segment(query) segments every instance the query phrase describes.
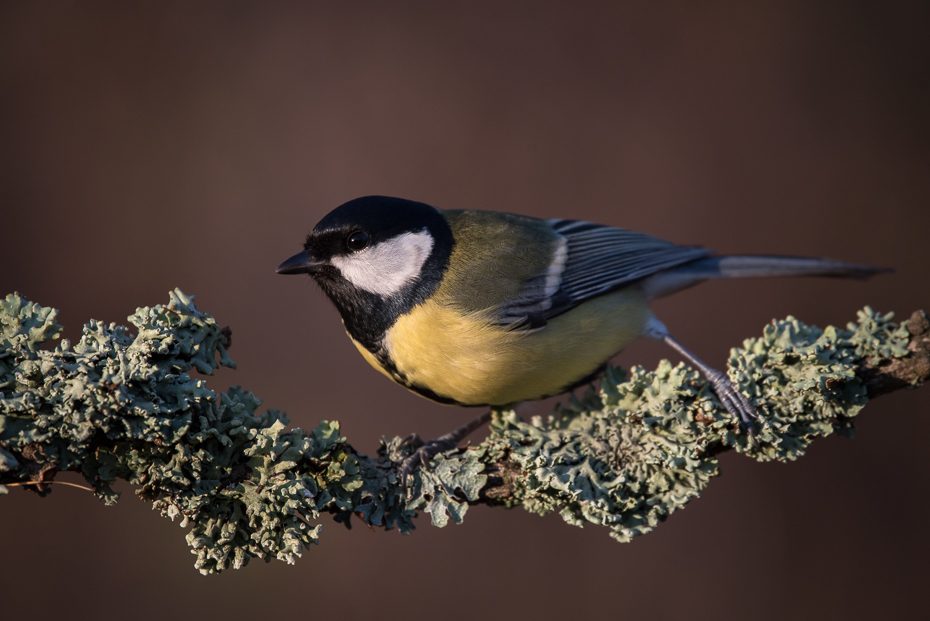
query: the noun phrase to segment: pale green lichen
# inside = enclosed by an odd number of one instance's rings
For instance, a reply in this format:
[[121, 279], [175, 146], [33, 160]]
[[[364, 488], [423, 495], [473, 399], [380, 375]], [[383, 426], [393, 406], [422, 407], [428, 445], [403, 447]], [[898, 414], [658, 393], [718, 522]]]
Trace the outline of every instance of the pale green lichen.
[[[317, 541], [321, 527], [306, 524], [331, 503], [345, 502], [360, 484], [357, 459], [338, 434], [338, 423], [323, 423], [309, 435], [298, 429], [286, 430], [287, 418], [277, 410], [255, 413], [262, 401], [237, 387], [218, 395], [188, 373], [192, 368], [209, 375], [218, 365], [234, 366], [225, 351], [226, 337], [211, 316], [200, 312], [185, 294], [175, 290], [168, 305], [140, 309], [128, 319], [137, 329], [135, 337], [124, 327], [91, 321], [73, 349], [66, 340], [54, 349], [38, 349], [41, 343], [59, 335], [54, 311], [41, 308], [15, 295], [7, 296], [0, 311], [0, 323], [3, 329], [0, 353], [0, 443], [4, 470], [1, 482], [50, 479], [58, 469], [80, 471], [105, 503], [113, 504], [119, 496], [109, 486], [120, 478], [139, 486], [138, 493], [164, 515], [191, 527], [187, 540], [198, 557], [196, 565], [203, 573], [244, 565], [252, 556], [293, 562], [304, 547]], [[40, 494], [48, 494], [50, 486], [37, 486]]]
[[385, 440], [374, 458], [359, 454], [340, 436], [338, 423], [324, 421], [310, 432], [287, 428], [288, 417], [276, 409], [257, 413], [262, 401], [238, 386], [218, 395], [188, 373], [193, 370], [209, 375], [220, 365], [234, 367], [226, 352], [227, 337], [210, 315], [198, 311], [191, 298], [176, 290], [167, 305], [140, 309], [128, 319], [136, 330], [90, 321], [74, 348], [65, 340], [52, 350], [41, 347], [60, 336], [55, 312], [9, 294], [0, 306], [0, 483], [36, 482], [30, 488], [44, 495], [58, 470], [80, 471], [106, 504], [119, 497], [110, 487], [118, 478], [127, 480], [166, 517], [179, 518], [203, 573], [244, 566], [252, 557], [292, 562], [320, 536], [321, 525], [310, 523], [326, 511], [348, 526], [353, 514], [369, 525], [410, 533], [417, 511], [430, 512], [434, 526], [461, 521], [489, 484], [488, 467], [508, 464], [512, 487], [508, 496], [485, 501], [542, 513], [557, 511], [571, 524], [592, 523], [608, 527], [613, 538], [623, 541], [647, 532], [699, 494], [718, 471], [717, 452], [729, 447], [760, 461], [798, 459], [814, 439], [835, 432], [851, 434], [853, 418], [867, 402], [865, 387], [854, 371], [862, 358], [887, 359], [907, 355], [908, 331], [867, 307], [847, 330], [808, 327], [792, 318], [773, 323], [730, 353], [729, 376], [756, 404], [765, 419], [756, 448], [693, 369], [662, 362], [655, 371], [607, 369], [599, 391], [571, 398], [546, 420], [522, 421], [512, 410], [497, 411], [489, 438], [477, 446], [440, 455], [413, 476], [407, 491], [399, 483], [398, 468], [412, 449], [399, 438]]

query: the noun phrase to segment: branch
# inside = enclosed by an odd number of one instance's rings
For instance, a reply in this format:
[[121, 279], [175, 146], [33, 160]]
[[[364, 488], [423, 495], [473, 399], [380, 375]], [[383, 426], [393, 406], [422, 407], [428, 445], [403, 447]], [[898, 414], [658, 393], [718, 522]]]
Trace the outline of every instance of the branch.
[[193, 299], [175, 289], [168, 305], [140, 309], [128, 319], [137, 330], [90, 321], [79, 343], [42, 347], [60, 336], [55, 311], [9, 294], [0, 307], [0, 494], [16, 485], [47, 496], [58, 471], [79, 471], [104, 503], [114, 504], [120, 495], [110, 488], [120, 478], [137, 486], [136, 493], [167, 517], [181, 519], [201, 573], [241, 567], [254, 558], [294, 562], [309, 545], [318, 541], [322, 526], [313, 522], [324, 512], [349, 527], [353, 514], [368, 526], [412, 532], [418, 511], [430, 512], [434, 526], [462, 520], [471, 504], [518, 506], [538, 514], [556, 510], [571, 524], [595, 523], [607, 526], [612, 537], [622, 542], [649, 531], [699, 493], [718, 472], [717, 454], [728, 449], [761, 461], [798, 459], [814, 439], [836, 432], [851, 436], [854, 418], [871, 397], [926, 381], [930, 374], [930, 322], [921, 310], [900, 326], [866, 307], [846, 329], [809, 327], [790, 317], [767, 325], [762, 336], [731, 350], [729, 376], [754, 402], [766, 421], [755, 449], [695, 370], [663, 361], [655, 371], [607, 369], [601, 387], [558, 407], [547, 419], [522, 420], [510, 409], [495, 410], [490, 436], [479, 445], [439, 455], [402, 490], [397, 470], [412, 449], [399, 438], [387, 439], [373, 458], [360, 454], [340, 436], [338, 423], [324, 421], [310, 432], [287, 428], [287, 415], [275, 409], [257, 413], [262, 401], [238, 386], [218, 395], [188, 372], [210, 375], [217, 366], [236, 367], [226, 353], [231, 333], [193, 305]]

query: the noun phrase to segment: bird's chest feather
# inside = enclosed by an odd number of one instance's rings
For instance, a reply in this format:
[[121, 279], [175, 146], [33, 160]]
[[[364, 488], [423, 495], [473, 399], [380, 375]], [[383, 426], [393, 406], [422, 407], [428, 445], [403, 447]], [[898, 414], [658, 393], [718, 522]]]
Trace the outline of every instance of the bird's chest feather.
[[595, 299], [551, 320], [544, 329], [533, 332], [515, 331], [495, 323], [490, 312], [463, 313], [441, 296], [435, 296], [400, 317], [384, 336], [379, 353], [373, 353], [354, 340], [359, 350], [370, 364], [395, 381], [426, 397], [442, 402], [463, 405], [501, 405], [558, 394], [578, 381], [591, 375], [613, 355], [636, 338], [651, 315], [639, 289], [628, 288]]

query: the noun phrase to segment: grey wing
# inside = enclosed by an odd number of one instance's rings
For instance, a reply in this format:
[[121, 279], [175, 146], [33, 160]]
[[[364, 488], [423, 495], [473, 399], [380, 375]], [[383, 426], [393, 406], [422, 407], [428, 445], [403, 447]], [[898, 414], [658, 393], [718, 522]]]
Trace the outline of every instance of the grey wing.
[[610, 292], [657, 273], [712, 254], [710, 250], [694, 247], [685, 247], [644, 234], [617, 228], [580, 221], [553, 219], [547, 222], [565, 241], [554, 254], [553, 261], [547, 272], [528, 282], [521, 296], [505, 307], [501, 323], [512, 324], [514, 329], [540, 329], [550, 319], [570, 310], [586, 300]]

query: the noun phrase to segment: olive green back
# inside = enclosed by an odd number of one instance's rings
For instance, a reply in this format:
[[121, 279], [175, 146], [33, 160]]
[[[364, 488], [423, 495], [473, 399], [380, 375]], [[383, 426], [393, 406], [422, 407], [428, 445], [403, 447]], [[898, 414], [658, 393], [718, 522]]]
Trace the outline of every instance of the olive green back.
[[519, 215], [467, 210], [448, 210], [443, 213], [450, 224], [455, 241], [447, 272], [436, 296], [447, 303], [452, 303], [467, 311], [481, 311], [498, 306], [518, 296], [527, 282], [545, 272], [559, 243], [559, 237], [544, 220]]

